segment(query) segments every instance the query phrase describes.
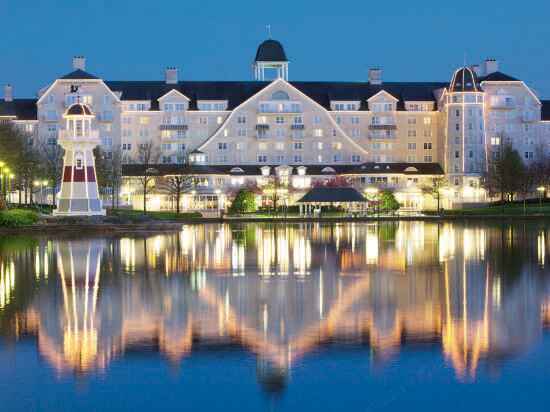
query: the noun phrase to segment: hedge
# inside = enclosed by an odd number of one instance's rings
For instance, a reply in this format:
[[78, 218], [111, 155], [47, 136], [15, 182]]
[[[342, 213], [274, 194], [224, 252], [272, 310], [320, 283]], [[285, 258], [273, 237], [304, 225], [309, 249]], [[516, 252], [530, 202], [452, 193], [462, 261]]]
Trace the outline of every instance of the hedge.
[[17, 227], [22, 226], [31, 225], [37, 222], [39, 218], [38, 213], [34, 212], [36, 211], [21, 209], [13, 209], [9, 210], [0, 211], [0, 227]]

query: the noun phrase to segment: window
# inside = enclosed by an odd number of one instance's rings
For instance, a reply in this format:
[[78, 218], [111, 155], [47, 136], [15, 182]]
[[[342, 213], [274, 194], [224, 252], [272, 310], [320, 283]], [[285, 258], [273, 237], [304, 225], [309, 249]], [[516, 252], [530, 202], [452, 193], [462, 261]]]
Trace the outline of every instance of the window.
[[199, 124], [206, 125], [208, 124], [208, 117], [199, 117]]
[[408, 149], [411, 150], [416, 150], [416, 143], [408, 143]]
[[332, 144], [332, 148], [335, 150], [341, 150], [342, 148], [342, 143], [340, 142], [333, 142]]
[[432, 144], [431, 142], [428, 142], [424, 143], [424, 149], [427, 150], [431, 150], [432, 148]]
[[525, 159], [530, 160], [534, 159], [533, 158], [533, 152], [525, 152], [524, 155]]
[[455, 151], [455, 158], [460, 158], [460, 152], [459, 151]]
[[352, 155], [351, 160], [353, 161], [351, 162], [357, 163], [361, 161], [361, 159], [360, 155]]
[[277, 116], [276, 119], [276, 124], [283, 124], [285, 123], [284, 119], [285, 118], [281, 116]]
[[169, 143], [163, 143], [161, 146], [161, 150], [164, 151], [170, 151], [172, 149], [172, 145]]
[[170, 164], [172, 160], [172, 157], [170, 156], [162, 156], [162, 163], [166, 164]]
[[460, 116], [460, 111], [461, 110], [457, 109], [455, 111], [455, 116], [458, 117]]
[[241, 115], [237, 117], [237, 123], [240, 124], [246, 124], [246, 116]]
[[266, 163], [267, 161], [267, 155], [258, 155], [258, 162], [261, 163]]
[[356, 137], [354, 138], [360, 137], [360, 130], [358, 129], [352, 129], [351, 133], [352, 137]]
[[313, 135], [316, 137], [322, 137], [323, 135], [323, 130], [321, 129], [314, 129], [313, 131]]
[[314, 116], [313, 123], [316, 124], [321, 124], [321, 117], [319, 116]]
[[333, 156], [333, 160], [336, 164], [336, 162], [340, 162], [342, 159], [342, 158], [341, 154], [336, 154]]
[[416, 137], [416, 130], [408, 130], [408, 137]]
[[495, 146], [500, 145], [500, 137], [496, 136], [498, 137], [491, 137], [490, 142], [491, 140], [491, 145]]
[[433, 120], [429, 117], [424, 117], [423, 121], [424, 125], [429, 125], [431, 124], [431, 120]]
[[279, 151], [285, 150], [284, 149], [284, 145], [285, 147], [284, 143], [280, 142], [277, 142], [275, 145], [275, 149]]
[[76, 169], [82, 169], [83, 167], [82, 158], [77, 158], [76, 161]]
[[424, 162], [432, 162], [432, 157], [431, 155], [428, 155], [424, 156]]
[[303, 143], [301, 142], [294, 142], [294, 150], [302, 150], [303, 148]]
[[216, 120], [218, 125], [222, 124], [223, 120], [224, 119], [220, 116], [217, 116]]
[[240, 137], [246, 137], [247, 133], [247, 129], [241, 128], [239, 128], [237, 132], [237, 135]]
[[294, 155], [294, 163], [301, 163], [302, 161], [302, 156], [300, 155]]
[[181, 112], [185, 110], [185, 104], [181, 103], [176, 103], [174, 106], [175, 111], [177, 112]]
[[298, 116], [294, 117], [294, 124], [303, 124], [303, 120], [302, 116]]
[[268, 147], [267, 143], [259, 143], [258, 147], [260, 151], [265, 151], [269, 148]]
[[318, 142], [317, 145], [318, 150], [323, 150], [323, 142]]
[[460, 124], [458, 123], [455, 124], [455, 129], [456, 131], [460, 131]]
[[131, 150], [132, 144], [130, 143], [123, 143], [122, 146], [122, 150], [129, 151]]
[[219, 142], [218, 145], [218, 150], [227, 150], [228, 148], [228, 144], [225, 142]]
[[409, 117], [408, 120], [408, 124], [411, 125], [415, 125], [416, 123], [416, 118], [414, 117]]
[[351, 118], [351, 123], [354, 124], [359, 124], [360, 122], [360, 121], [359, 117], [355, 116], [354, 116], [352, 117]]
[[148, 125], [150, 122], [150, 118], [148, 117], [140, 117], [139, 119], [139, 123], [142, 125]]
[[174, 108], [173, 104], [164, 104], [164, 111], [168, 112], [172, 112]]

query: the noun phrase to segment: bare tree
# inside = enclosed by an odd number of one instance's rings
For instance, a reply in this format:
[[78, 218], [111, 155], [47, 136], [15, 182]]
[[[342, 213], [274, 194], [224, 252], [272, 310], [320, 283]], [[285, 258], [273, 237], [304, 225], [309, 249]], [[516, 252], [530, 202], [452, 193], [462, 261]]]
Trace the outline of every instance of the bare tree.
[[52, 191], [52, 206], [55, 206], [56, 202], [56, 190], [61, 184], [63, 164], [63, 159], [64, 151], [60, 145], [56, 144], [42, 144], [40, 146], [40, 152], [39, 152], [43, 174], [47, 178], [48, 184]]
[[422, 191], [426, 194], [433, 196], [437, 203], [437, 211], [440, 212], [441, 208], [440, 209], [441, 191], [446, 187], [448, 187], [448, 182], [446, 178], [442, 176], [431, 179], [433, 180], [431, 185], [427, 185], [422, 188]]
[[488, 163], [488, 167], [483, 179], [483, 186], [487, 191], [491, 197], [499, 194], [502, 203], [508, 198], [508, 200], [513, 200], [514, 196], [520, 189], [520, 179], [517, 178], [523, 173], [525, 167], [519, 153], [510, 145], [501, 145], [499, 150], [492, 153]]
[[138, 153], [139, 161], [142, 166], [142, 172], [138, 179], [141, 188], [143, 193], [143, 209], [145, 215], [147, 212], [147, 197], [154, 187], [155, 179], [159, 172], [155, 168], [160, 155], [159, 150], [152, 140], [139, 144], [138, 149]]
[[162, 185], [170, 195], [176, 206], [175, 208], [178, 215], [180, 212], [180, 208], [181, 198], [182, 194], [192, 189], [195, 185], [195, 180], [190, 174], [186, 173], [186, 169], [182, 169], [180, 173], [175, 175], [168, 176], [163, 179]]

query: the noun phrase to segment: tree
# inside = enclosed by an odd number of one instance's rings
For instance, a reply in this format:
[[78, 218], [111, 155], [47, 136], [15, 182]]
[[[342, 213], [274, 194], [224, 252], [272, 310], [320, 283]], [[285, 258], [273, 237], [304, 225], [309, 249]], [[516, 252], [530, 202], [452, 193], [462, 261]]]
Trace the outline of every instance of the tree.
[[15, 175], [14, 186], [19, 192], [19, 204], [22, 201], [21, 196], [24, 191], [25, 203], [28, 201], [27, 195], [30, 194], [30, 203], [32, 203], [33, 183], [35, 179], [39, 174], [40, 164], [38, 153], [30, 136], [19, 129], [10, 123], [5, 124], [0, 124], [0, 144], [2, 160], [11, 168]]
[[61, 184], [63, 164], [63, 157], [64, 151], [59, 144], [50, 145], [52, 144], [41, 144], [40, 156], [43, 174], [44, 174], [52, 191], [52, 206], [55, 206], [56, 202], [56, 190]]
[[188, 173], [187, 175], [183, 169], [180, 174], [169, 176], [164, 179], [162, 185], [168, 192], [170, 194], [176, 205], [176, 213], [179, 214], [180, 212], [180, 208], [181, 198], [182, 194], [188, 191], [195, 186], [195, 179], [190, 175]]
[[252, 191], [245, 189], [241, 189], [237, 194], [234, 199], [229, 210], [229, 212], [233, 214], [244, 213], [248, 213], [256, 211], [256, 199], [255, 195]]
[[154, 187], [155, 177], [158, 173], [154, 166], [156, 165], [160, 154], [157, 147], [155, 145], [152, 140], [139, 144], [138, 151], [139, 160], [143, 167], [143, 173], [138, 177], [138, 181], [142, 190], [143, 196], [143, 209], [145, 215], [147, 212], [147, 197]]
[[388, 190], [382, 190], [379, 195], [379, 204], [380, 210], [387, 212], [393, 212], [399, 209], [400, 205], [394, 195], [392, 191]]
[[523, 166], [521, 173], [517, 177], [519, 181], [519, 191], [522, 195], [523, 203], [524, 215], [526, 212], [526, 201], [529, 194], [532, 193], [536, 180], [536, 166], [537, 165], [533, 164], [529, 166]]
[[524, 165], [518, 152], [513, 149], [511, 145], [502, 145], [499, 151], [493, 152], [491, 157], [488, 163], [488, 167], [483, 180], [483, 186], [487, 191], [491, 197], [498, 195], [503, 203], [506, 199], [513, 200], [514, 196], [520, 189], [520, 179], [517, 178], [523, 173]]
[[110, 192], [111, 198], [111, 207], [116, 208], [118, 204], [119, 194], [122, 179], [121, 162], [121, 157], [120, 150], [116, 150], [108, 155], [98, 146], [94, 149], [94, 153], [98, 188], [101, 194], [106, 195]]
[[448, 180], [444, 177], [437, 177], [432, 179], [432, 184], [424, 186], [422, 189], [424, 193], [434, 197], [437, 203], [437, 211], [440, 212], [440, 206], [441, 192], [444, 188], [448, 186]]

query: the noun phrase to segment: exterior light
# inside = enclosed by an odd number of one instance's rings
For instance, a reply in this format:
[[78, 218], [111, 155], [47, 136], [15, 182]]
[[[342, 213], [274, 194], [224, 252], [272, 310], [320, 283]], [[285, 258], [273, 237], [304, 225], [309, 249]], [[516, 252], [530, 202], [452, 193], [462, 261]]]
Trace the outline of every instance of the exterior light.
[[16, 176], [12, 173], [12, 174], [9, 175], [9, 178], [12, 179]]
[[43, 185], [47, 185], [48, 183], [47, 179], [46, 181], [45, 179], [42, 183]]
[[40, 182], [36, 180], [33, 182], [34, 186], [38, 187], [40, 184]]
[[5, 164], [5, 162], [4, 161], [0, 161], [0, 168], [3, 168]]
[[539, 191], [541, 193], [545, 191], [546, 190], [544, 186], [539, 186], [538, 188], [537, 186], [537, 191]]

